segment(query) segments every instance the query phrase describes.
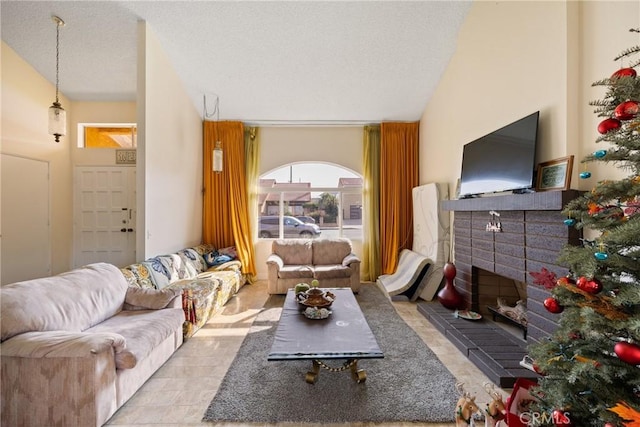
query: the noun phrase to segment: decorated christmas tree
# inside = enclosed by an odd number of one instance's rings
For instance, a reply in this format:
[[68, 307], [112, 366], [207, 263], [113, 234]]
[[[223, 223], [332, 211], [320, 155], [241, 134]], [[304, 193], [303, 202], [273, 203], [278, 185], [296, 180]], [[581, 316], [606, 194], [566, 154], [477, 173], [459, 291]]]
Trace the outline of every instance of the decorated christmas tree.
[[565, 247], [561, 253], [559, 261], [569, 267], [570, 275], [558, 278], [548, 271], [531, 273], [537, 283], [551, 289], [551, 297], [543, 302], [548, 311], [560, 313], [558, 329], [549, 340], [530, 346], [530, 355], [535, 361], [535, 369], [543, 375], [535, 388], [537, 399], [532, 413], [530, 425], [603, 426], [640, 426], [640, 78], [636, 71], [640, 65], [640, 45], [626, 50], [615, 58], [625, 65], [611, 76], [592, 85], [606, 87], [606, 96], [601, 100], [591, 102], [596, 114], [603, 118], [598, 127], [599, 136], [596, 141], [604, 146], [586, 157], [580, 179], [592, 179], [588, 166], [594, 162], [606, 162], [629, 172], [625, 178], [595, 182], [591, 189], [566, 205], [563, 211], [566, 226], [592, 230], [588, 234], [596, 237], [584, 240], [582, 245]]

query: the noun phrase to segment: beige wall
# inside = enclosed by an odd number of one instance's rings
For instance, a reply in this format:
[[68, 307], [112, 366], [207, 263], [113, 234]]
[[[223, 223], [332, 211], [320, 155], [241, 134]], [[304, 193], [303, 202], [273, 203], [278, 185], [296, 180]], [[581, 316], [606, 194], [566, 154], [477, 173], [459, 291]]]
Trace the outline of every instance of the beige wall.
[[[2, 153], [48, 162], [50, 166], [51, 203], [50, 208], [51, 234], [52, 249], [51, 270], [54, 274], [66, 271], [71, 263], [72, 251], [72, 170], [70, 155], [69, 123], [73, 122], [73, 107], [67, 98], [61, 94], [60, 102], [67, 112], [67, 137], [61, 137], [59, 144], [54, 141], [54, 137], [48, 134], [48, 108], [55, 99], [55, 86], [50, 83], [13, 51], [9, 46], [2, 42], [1, 54], [2, 60], [1, 105], [1, 147]], [[11, 184], [2, 181], [2, 186]], [[22, 176], [15, 179], [29, 178]]]
[[460, 176], [463, 145], [532, 112], [540, 110], [537, 162], [542, 162], [572, 154], [576, 157], [571, 188], [588, 189], [598, 180], [621, 175], [610, 165], [588, 166], [594, 176], [589, 180], [579, 180], [578, 175], [584, 168], [579, 161], [587, 154], [601, 147], [594, 144], [600, 119], [594, 115], [587, 101], [603, 97], [604, 90], [590, 87], [593, 81], [609, 76], [621, 66], [609, 61], [622, 50], [638, 44], [637, 34], [629, 33], [627, 29], [640, 27], [640, 2], [605, 2], [501, 1], [495, 2], [475, 1], [461, 29], [457, 49], [421, 119], [420, 134], [420, 183], [444, 182], [449, 184], [450, 192], [454, 195], [456, 181]]
[[[325, 162], [341, 166], [361, 175], [362, 171], [363, 145], [363, 126], [341, 127], [260, 127], [260, 175], [270, 172], [282, 166], [292, 162]], [[266, 259], [271, 251], [271, 241], [267, 240], [255, 240], [257, 278], [265, 281], [267, 277], [266, 266]], [[362, 254], [362, 242], [353, 241], [354, 253]]]
[[359, 174], [362, 174], [362, 152], [363, 126], [323, 127], [295, 127], [261, 127], [260, 139], [261, 143], [260, 174], [266, 173], [292, 162], [329, 162], [347, 168]]
[[540, 162], [566, 155], [566, 133], [569, 126], [566, 113], [567, 96], [566, 79], [567, 67], [566, 24], [567, 8], [563, 2], [474, 2], [461, 29], [457, 49], [421, 119], [420, 132], [420, 183], [447, 182], [450, 186], [450, 193], [455, 195], [455, 183], [460, 176], [463, 145], [533, 112], [540, 110], [539, 142], [537, 156]]
[[153, 31], [146, 23], [140, 21], [138, 29], [138, 118], [138, 155], [137, 184], [138, 206], [137, 259], [143, 259], [161, 254], [173, 252], [188, 246], [200, 243], [202, 232], [202, 118], [193, 104]]

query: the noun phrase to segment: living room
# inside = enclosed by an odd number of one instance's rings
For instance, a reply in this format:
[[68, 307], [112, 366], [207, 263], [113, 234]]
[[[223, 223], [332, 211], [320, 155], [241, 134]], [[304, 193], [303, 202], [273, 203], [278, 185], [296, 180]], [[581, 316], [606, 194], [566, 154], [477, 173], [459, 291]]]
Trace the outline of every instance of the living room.
[[[457, 49], [420, 119], [420, 183], [445, 182], [453, 195], [460, 172], [462, 145], [536, 110], [541, 110], [538, 162], [572, 154], [578, 159], [594, 149], [593, 133], [597, 123], [587, 102], [596, 95], [590, 85], [611, 66], [603, 57], [609, 52], [623, 47], [629, 38], [628, 30], [637, 20], [633, 2], [555, 2], [551, 3], [506, 2], [495, 5], [479, 2], [471, 8], [458, 37]], [[69, 111], [69, 135], [57, 144], [46, 144], [46, 122], [34, 124], [32, 118], [40, 116], [39, 110], [48, 106], [53, 87], [3, 43], [3, 98], [3, 153], [37, 159], [51, 163], [51, 240], [51, 274], [65, 271], [72, 266], [73, 206], [72, 181], [74, 167], [86, 165], [114, 165], [114, 155], [108, 150], [83, 150], [76, 147], [77, 123], [90, 122], [119, 123], [137, 122], [139, 127], [137, 162], [138, 174], [145, 177], [143, 188], [139, 187], [137, 220], [138, 240], [136, 247], [139, 259], [179, 249], [200, 240], [201, 185], [200, 181], [202, 126], [201, 112], [193, 105], [168, 61], [151, 28], [142, 28], [140, 33], [147, 38], [147, 57], [158, 58], [146, 65], [145, 96], [137, 102], [113, 103], [71, 102], [61, 94], [61, 101]], [[279, 154], [269, 148], [280, 139], [278, 127], [265, 127], [261, 162], [266, 169], [278, 165]], [[339, 158], [359, 156], [360, 135], [352, 129], [334, 127], [325, 140], [344, 140], [332, 135], [345, 133], [354, 148], [344, 156], [314, 160], [340, 163]], [[195, 170], [175, 170], [173, 158], [193, 166]], [[171, 206], [156, 206], [167, 191], [173, 195]], [[603, 179], [617, 171], [595, 170], [593, 179]], [[312, 130], [286, 127], [282, 132], [301, 132], [305, 138]], [[580, 168], [575, 167], [572, 181], [574, 189], [583, 184], [577, 177]], [[163, 171], [172, 171], [172, 180], [164, 183]], [[521, 28], [521, 14], [527, 14], [527, 27]], [[167, 226], [176, 222], [189, 225], [181, 229]], [[495, 31], [486, 31], [486, 22], [494, 23]], [[346, 165], [360, 173], [358, 165]], [[544, 23], [544, 32], [534, 22]], [[459, 113], [462, 104], [469, 113]], [[174, 143], [177, 134], [183, 142]], [[25, 106], [17, 110], [13, 105]], [[38, 140], [42, 143], [24, 143]]]
[[[456, 48], [420, 118], [419, 141], [420, 183], [441, 182], [448, 184], [450, 194], [454, 194], [460, 171], [463, 144], [534, 111], [541, 111], [538, 160], [542, 162], [569, 155], [580, 159], [595, 150], [598, 120], [587, 102], [602, 95], [590, 83], [608, 76], [620, 65], [612, 61], [612, 56], [638, 41], [627, 30], [640, 27], [640, 6], [633, 1], [607, 2], [493, 2], [475, 1], [471, 6], [457, 36]], [[136, 258], [140, 260], [199, 243], [202, 235], [202, 112], [192, 102], [151, 27], [138, 23], [139, 51], [137, 66], [140, 71], [136, 102], [99, 102], [75, 101], [61, 94], [61, 102], [68, 111], [69, 133], [57, 145], [48, 133], [46, 121], [33, 118], [44, 117], [56, 88], [2, 41], [2, 154], [38, 160], [50, 164], [50, 274], [57, 274], [73, 268], [73, 191], [74, 169], [81, 166], [109, 166], [114, 164], [114, 155], [109, 150], [89, 153], [75, 146], [78, 122], [138, 123], [137, 175], [137, 225]], [[312, 159], [340, 164], [360, 173], [363, 167], [353, 160], [362, 157], [362, 127], [288, 127], [266, 126], [261, 129], [261, 174], [281, 164], [280, 150], [274, 149], [285, 134], [292, 139], [307, 140], [310, 133], [322, 134], [328, 140], [339, 141], [340, 150], [327, 150], [327, 157]], [[593, 182], [622, 176], [619, 170], [600, 166], [591, 169]], [[268, 242], [256, 242], [256, 265], [263, 266], [269, 251]], [[592, 184], [579, 179], [580, 167], [573, 167], [572, 188], [587, 190]], [[3, 175], [2, 186], [21, 180], [24, 176], [7, 177]], [[353, 159], [351, 164], [345, 164], [344, 158]]]

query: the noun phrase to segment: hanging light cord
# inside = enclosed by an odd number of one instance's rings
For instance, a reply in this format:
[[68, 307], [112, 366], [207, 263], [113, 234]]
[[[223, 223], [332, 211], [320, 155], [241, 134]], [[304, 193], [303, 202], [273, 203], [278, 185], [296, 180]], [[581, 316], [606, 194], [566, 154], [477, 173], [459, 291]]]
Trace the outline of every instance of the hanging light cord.
[[60, 24], [57, 24], [56, 27], [56, 103], [59, 103], [59, 49], [59, 34]]
[[56, 96], [55, 101], [58, 105], [59, 103], [59, 33], [60, 27], [62, 23], [58, 21], [56, 24]]

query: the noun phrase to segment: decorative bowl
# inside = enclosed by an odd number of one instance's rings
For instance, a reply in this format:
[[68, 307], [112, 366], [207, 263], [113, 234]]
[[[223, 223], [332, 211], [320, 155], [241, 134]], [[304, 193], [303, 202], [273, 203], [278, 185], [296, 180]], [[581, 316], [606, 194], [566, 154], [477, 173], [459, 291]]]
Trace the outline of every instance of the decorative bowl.
[[307, 318], [316, 320], [325, 319], [329, 317], [329, 316], [332, 312], [329, 310], [325, 308], [307, 307], [303, 312], [303, 313]]
[[313, 288], [308, 291], [300, 293], [296, 295], [297, 301], [302, 305], [307, 307], [311, 307], [322, 308], [331, 306], [336, 296], [330, 292], [325, 292], [317, 288]]

